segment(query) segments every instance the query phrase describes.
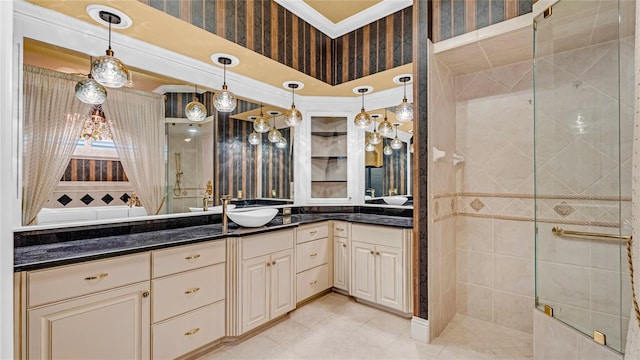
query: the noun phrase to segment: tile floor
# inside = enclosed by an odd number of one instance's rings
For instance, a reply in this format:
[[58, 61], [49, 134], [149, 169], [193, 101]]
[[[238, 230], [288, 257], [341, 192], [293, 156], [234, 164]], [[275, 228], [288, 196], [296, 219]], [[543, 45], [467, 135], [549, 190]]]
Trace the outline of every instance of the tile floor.
[[405, 319], [356, 302], [345, 296], [331, 293], [292, 312], [289, 318], [261, 333], [240, 343], [223, 345], [199, 360], [230, 359], [455, 359], [459, 360], [474, 359], [532, 359], [532, 335], [461, 315], [456, 315], [441, 335], [429, 345], [410, 339], [410, 321]]

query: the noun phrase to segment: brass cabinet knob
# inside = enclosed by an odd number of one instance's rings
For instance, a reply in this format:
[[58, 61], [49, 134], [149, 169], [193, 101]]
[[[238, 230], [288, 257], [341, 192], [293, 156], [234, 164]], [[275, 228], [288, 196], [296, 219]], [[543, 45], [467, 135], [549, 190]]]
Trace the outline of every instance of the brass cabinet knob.
[[183, 334], [186, 336], [190, 336], [195, 334], [200, 331], [200, 328], [197, 328], [193, 329]]
[[193, 260], [197, 259], [202, 255], [196, 254], [194, 255], [193, 255], [185, 257], [185, 260]]
[[274, 259], [271, 263], [272, 265], [276, 265], [276, 261]]
[[376, 252], [376, 255], [380, 255], [380, 252]]
[[310, 231], [310, 235], [312, 236], [316, 234], [318, 232], [314, 230], [315, 231]]
[[343, 247], [347, 247], [346, 243], [343, 243], [342, 245]]
[[313, 253], [308, 256], [313, 257], [317, 256], [317, 253]]
[[336, 231], [343, 231], [346, 229], [340, 228], [336, 228]]
[[312, 286], [314, 285], [317, 284], [318, 281], [317, 280], [313, 280], [315, 281], [308, 283]]
[[270, 267], [271, 266], [271, 262], [268, 261], [266, 264], [267, 267]]
[[143, 298], [148, 298], [150, 296], [150, 292], [148, 291], [144, 291], [142, 294]]
[[86, 277], [83, 279], [87, 281], [101, 279], [105, 278], [110, 274], [106, 273], [101, 273], [96, 275]]
[[372, 249], [370, 252], [373, 256], [375, 253]]
[[196, 293], [201, 289], [197, 287], [195, 288], [193, 288], [188, 290], [184, 292], [187, 295]]

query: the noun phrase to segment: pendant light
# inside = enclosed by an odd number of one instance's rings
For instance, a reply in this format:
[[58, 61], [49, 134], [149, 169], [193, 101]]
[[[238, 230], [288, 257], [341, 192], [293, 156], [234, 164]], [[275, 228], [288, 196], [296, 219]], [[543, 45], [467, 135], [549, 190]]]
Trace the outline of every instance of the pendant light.
[[231, 64], [231, 59], [226, 57], [219, 57], [218, 62], [223, 65], [223, 82], [222, 91], [215, 94], [214, 99], [214, 105], [216, 109], [220, 112], [232, 112], [236, 108], [237, 100], [234, 94], [228, 90], [226, 82], [226, 66]]
[[405, 122], [413, 120], [413, 108], [412, 104], [408, 103], [406, 96], [406, 83], [412, 79], [408, 76], [404, 76], [400, 78], [399, 77], [398, 81], [403, 83], [404, 87], [404, 96], [402, 101], [400, 105], [396, 106], [395, 111], [396, 119], [401, 122]]
[[395, 128], [395, 138], [391, 141], [390, 145], [393, 150], [398, 150], [402, 148], [403, 144], [403, 142], [398, 138], [397, 133], [398, 130], [397, 129], [400, 124], [398, 123], [393, 124], [393, 125]]
[[257, 117], [253, 116], [250, 116], [249, 119], [254, 121], [253, 131], [248, 135], [248, 142], [252, 145], [257, 145], [261, 143], [261, 134], [255, 131], [255, 121], [257, 121]]
[[376, 149], [375, 145], [370, 142], [368, 142], [365, 147], [365, 149], [367, 152], [371, 152], [375, 150]]
[[101, 19], [109, 23], [109, 45], [105, 56], [101, 56], [95, 59], [92, 65], [91, 74], [97, 82], [105, 86], [115, 88], [119, 88], [123, 86], [129, 81], [130, 75], [128, 69], [120, 60], [113, 56], [114, 52], [111, 48], [111, 28], [112, 24], [120, 24], [121, 19], [118, 15], [105, 11], [100, 11], [99, 16]]
[[207, 110], [205, 106], [201, 103], [199, 101], [197, 97], [197, 85], [195, 85], [195, 89], [194, 94], [193, 101], [187, 104], [184, 111], [188, 120], [195, 122], [199, 122], [204, 121], [207, 115]]
[[378, 131], [377, 130], [377, 123], [376, 119], [380, 117], [380, 115], [378, 114], [373, 114], [375, 115], [371, 115], [374, 128], [369, 138], [369, 143], [376, 145], [382, 142], [382, 137]]
[[378, 127], [378, 132], [383, 136], [390, 136], [393, 132], [393, 128], [391, 122], [388, 121], [387, 114], [387, 110], [385, 107], [385, 116], [383, 122], [380, 123]]
[[299, 84], [291, 82], [286, 85], [292, 90], [292, 103], [291, 108], [284, 113], [284, 119], [287, 125], [295, 127], [301, 124], [302, 120], [302, 115], [300, 111], [295, 108], [294, 98], [295, 96], [295, 91], [299, 86]]
[[365, 87], [357, 88], [357, 90], [362, 96], [362, 105], [361, 112], [357, 114], [354, 120], [355, 126], [359, 129], [366, 129], [370, 127], [372, 122], [370, 115], [365, 111], [364, 100], [364, 94], [370, 90]]
[[261, 133], [265, 133], [269, 131], [270, 127], [268, 120], [264, 117], [262, 109], [263, 109], [263, 105], [264, 104], [260, 103], [260, 114], [255, 120], [253, 124], [253, 127], [256, 132]]
[[271, 143], [277, 143], [280, 139], [282, 136], [279, 130], [276, 129], [275, 125], [275, 121], [276, 115], [279, 113], [275, 112], [270, 112], [271, 115], [273, 115], [273, 125], [271, 129], [268, 133], [268, 138]]
[[279, 149], [283, 149], [287, 147], [287, 139], [282, 136], [280, 136], [280, 137], [276, 143], [275, 142], [275, 146]]
[[388, 156], [393, 154], [393, 149], [390, 147], [392, 146], [386, 145], [383, 150], [384, 155], [386, 155]]
[[[105, 88], [92, 77], [91, 73], [89, 73], [86, 79], [84, 79], [78, 82], [75, 87], [75, 96], [82, 102], [87, 104], [96, 105], [103, 104], [107, 97], [107, 92]], [[90, 66], [93, 61], [91, 56], [90, 61]]]

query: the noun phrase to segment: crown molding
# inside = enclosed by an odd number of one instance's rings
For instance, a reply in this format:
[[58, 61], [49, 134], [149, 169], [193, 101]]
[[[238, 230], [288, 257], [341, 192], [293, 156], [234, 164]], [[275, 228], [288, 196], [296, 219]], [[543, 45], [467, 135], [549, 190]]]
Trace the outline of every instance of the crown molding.
[[325, 34], [333, 39], [360, 28], [381, 18], [413, 5], [413, 0], [385, 0], [335, 24], [305, 2], [300, 0], [273, 0], [277, 3], [304, 20]]

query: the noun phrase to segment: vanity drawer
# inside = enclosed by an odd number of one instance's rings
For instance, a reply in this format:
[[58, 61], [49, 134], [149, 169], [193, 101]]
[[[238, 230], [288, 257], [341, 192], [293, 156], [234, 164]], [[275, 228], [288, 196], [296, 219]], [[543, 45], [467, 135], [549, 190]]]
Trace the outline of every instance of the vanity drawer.
[[297, 228], [297, 232], [296, 243], [300, 244], [306, 242], [322, 238], [328, 237], [328, 223], [324, 222], [324, 223], [305, 226]]
[[159, 279], [152, 280], [153, 306], [153, 314], [152, 321], [157, 322], [211, 303], [224, 299], [225, 295], [225, 264], [221, 263], [204, 268], [191, 271]]
[[301, 272], [329, 262], [329, 255], [328, 238], [323, 238], [321, 239], [315, 240], [296, 245], [296, 273]]
[[221, 338], [225, 335], [225, 301], [223, 300], [164, 322], [152, 326], [152, 359], [173, 359]]
[[164, 250], [153, 251], [153, 276], [154, 278], [194, 269], [223, 262], [226, 260], [226, 240], [217, 240], [204, 243], [177, 247]]
[[352, 224], [351, 229], [351, 237], [353, 241], [358, 241], [373, 244], [393, 247], [398, 248], [402, 248], [404, 242], [403, 229], [385, 226], [366, 225], [358, 224]]
[[329, 288], [329, 264], [325, 264], [301, 273], [296, 275], [297, 285], [297, 303], [312, 296]]
[[349, 223], [345, 222], [341, 222], [335, 221], [333, 223], [333, 236], [336, 237], [344, 238], [348, 238], [349, 228]]
[[276, 252], [293, 248], [293, 241], [294, 235], [293, 230], [281, 230], [242, 238], [242, 259], [244, 260]]
[[149, 252], [139, 254], [94, 261], [78, 264], [28, 272], [27, 276], [28, 288], [28, 308], [43, 304], [71, 298], [114, 288], [147, 280], [150, 278], [150, 267]]

